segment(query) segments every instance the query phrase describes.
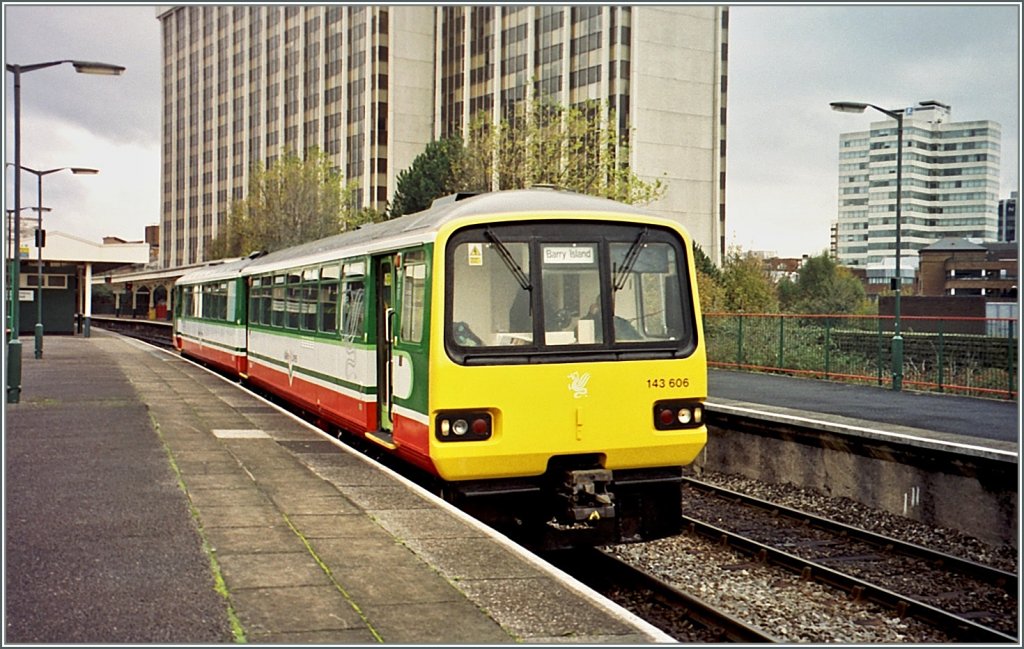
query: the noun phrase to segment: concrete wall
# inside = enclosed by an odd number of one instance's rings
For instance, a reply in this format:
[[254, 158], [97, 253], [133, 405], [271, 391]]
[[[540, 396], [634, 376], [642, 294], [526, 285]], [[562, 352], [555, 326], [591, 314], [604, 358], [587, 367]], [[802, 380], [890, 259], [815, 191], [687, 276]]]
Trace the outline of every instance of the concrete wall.
[[1006, 544], [1018, 547], [1019, 510], [1017, 476], [1017, 462], [982, 452], [944, 450], [939, 446], [901, 444], [849, 434], [795, 429], [784, 430], [764, 422], [756, 424], [709, 413], [709, 422], [716, 421], [721, 425], [709, 425], [709, 441], [693, 468], [698, 473], [704, 470], [740, 475], [753, 479], [811, 489], [831, 497], [844, 497], [865, 505], [927, 524], [950, 528], [995, 545]]

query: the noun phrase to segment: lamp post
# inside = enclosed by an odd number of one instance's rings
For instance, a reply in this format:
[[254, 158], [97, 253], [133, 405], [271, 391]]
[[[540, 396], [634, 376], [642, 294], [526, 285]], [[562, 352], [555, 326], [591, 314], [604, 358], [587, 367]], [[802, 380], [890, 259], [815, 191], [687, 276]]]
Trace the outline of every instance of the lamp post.
[[[37, 250], [37, 318], [34, 331], [35, 337], [35, 359], [43, 358], [43, 335], [44, 331], [43, 318], [43, 278], [42, 249], [45, 245], [45, 231], [43, 227], [42, 212], [40, 210], [35, 242]], [[42, 205], [42, 184], [43, 176], [62, 171], [68, 170], [77, 175], [94, 175], [100, 173], [97, 169], [77, 167], [64, 167], [45, 170], [37, 170], [22, 166], [21, 170], [37, 176], [38, 205]]]
[[862, 113], [868, 106], [896, 120], [897, 124], [897, 154], [895, 220], [895, 269], [892, 287], [894, 294], [894, 333], [891, 344], [892, 370], [892, 390], [901, 392], [903, 376], [903, 339], [901, 333], [901, 295], [902, 289], [901, 266], [901, 219], [902, 173], [903, 128], [904, 110], [889, 110], [872, 104], [859, 102], [833, 102], [829, 105], [835, 110], [841, 112]]
[[77, 73], [119, 75], [126, 69], [122, 66], [103, 63], [73, 60], [58, 60], [48, 62], [24, 65], [6, 63], [4, 68], [13, 74], [13, 132], [14, 166], [16, 171], [14, 175], [14, 259], [10, 276], [11, 284], [11, 335], [8, 341], [7, 371], [7, 403], [20, 403], [22, 364], [21, 342], [18, 336], [20, 325], [19, 310], [20, 258], [20, 206], [21, 174], [17, 172], [21, 167], [20, 116], [21, 108], [20, 91], [22, 74], [70, 62]]

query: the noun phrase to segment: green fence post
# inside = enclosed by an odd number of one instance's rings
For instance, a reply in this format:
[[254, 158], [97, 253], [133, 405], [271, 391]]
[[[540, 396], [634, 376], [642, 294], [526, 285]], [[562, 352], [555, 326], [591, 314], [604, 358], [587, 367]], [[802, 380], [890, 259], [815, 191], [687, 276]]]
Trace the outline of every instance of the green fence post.
[[1014, 381], [1016, 374], [1014, 363], [1016, 356], [1013, 349], [1013, 342], [1014, 336], [1013, 329], [1014, 321], [1007, 319], [1007, 326], [1008, 333], [1007, 338], [1007, 370], [1008, 382], [1007, 399], [1013, 399]]
[[777, 368], [784, 369], [783, 361], [784, 361], [784, 318], [780, 313], [779, 320], [779, 342]]
[[738, 324], [737, 349], [737, 366], [742, 367], [743, 349], [743, 318], [742, 314], [737, 314]]
[[824, 360], [825, 378], [828, 379], [830, 372], [830, 318], [825, 318], [825, 339]]
[[878, 326], [877, 347], [878, 351], [877, 358], [877, 382], [879, 386], [883, 386], [883, 344], [882, 340], [883, 332], [881, 315], [876, 318]]
[[944, 319], [939, 319], [938, 324], [939, 345], [938, 358], [938, 377], [937, 375], [938, 390], [940, 393], [944, 391], [944, 325]]

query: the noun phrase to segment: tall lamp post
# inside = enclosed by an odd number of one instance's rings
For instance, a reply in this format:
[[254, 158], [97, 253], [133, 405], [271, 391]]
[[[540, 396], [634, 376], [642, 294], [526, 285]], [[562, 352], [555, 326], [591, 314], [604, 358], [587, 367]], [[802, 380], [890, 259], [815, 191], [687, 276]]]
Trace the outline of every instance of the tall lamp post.
[[901, 295], [902, 289], [901, 266], [901, 218], [903, 127], [904, 114], [903, 110], [889, 110], [872, 104], [859, 102], [831, 102], [832, 109], [841, 112], [862, 113], [868, 106], [896, 120], [897, 124], [897, 151], [895, 221], [895, 269], [892, 287], [894, 294], [894, 333], [891, 344], [892, 370], [892, 389], [899, 392], [902, 388], [903, 372], [903, 339], [901, 333]]
[[20, 263], [20, 205], [21, 174], [17, 172], [21, 167], [20, 116], [21, 108], [20, 91], [22, 74], [67, 63], [71, 64], [78, 73], [113, 75], [120, 75], [125, 71], [125, 67], [111, 64], [74, 60], [59, 60], [48, 62], [24, 65], [6, 63], [4, 68], [13, 74], [13, 132], [14, 166], [16, 171], [14, 175], [14, 260], [10, 277], [11, 285], [11, 335], [8, 341], [7, 370], [7, 403], [20, 403], [22, 367], [22, 355], [21, 342], [18, 335], [20, 326], [19, 309]]
[[[43, 358], [43, 335], [44, 331], [43, 318], [43, 278], [42, 249], [45, 245], [45, 232], [43, 228], [42, 211], [40, 211], [36, 234], [35, 245], [37, 249], [37, 318], [34, 331], [35, 337], [35, 359]], [[43, 176], [62, 171], [68, 170], [77, 175], [94, 175], [100, 173], [97, 169], [77, 167], [64, 167], [45, 170], [37, 170], [22, 166], [20, 170], [36, 175], [38, 182], [38, 205], [42, 205], [42, 184]]]

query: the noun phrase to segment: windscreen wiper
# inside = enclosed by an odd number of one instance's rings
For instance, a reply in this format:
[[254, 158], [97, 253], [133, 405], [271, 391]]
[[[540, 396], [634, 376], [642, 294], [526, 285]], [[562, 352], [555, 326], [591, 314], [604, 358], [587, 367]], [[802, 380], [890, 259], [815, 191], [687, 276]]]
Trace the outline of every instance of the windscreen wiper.
[[648, 229], [645, 227], [638, 235], [629, 249], [626, 254], [622, 265], [617, 272], [614, 284], [614, 290], [619, 291], [624, 287], [626, 280], [637, 260], [645, 242], [648, 236]]
[[508, 249], [498, 237], [488, 228], [485, 232], [485, 236], [490, 240], [497, 250], [502, 260], [520, 285], [523, 290], [532, 291], [532, 286], [528, 277], [512, 256]]

